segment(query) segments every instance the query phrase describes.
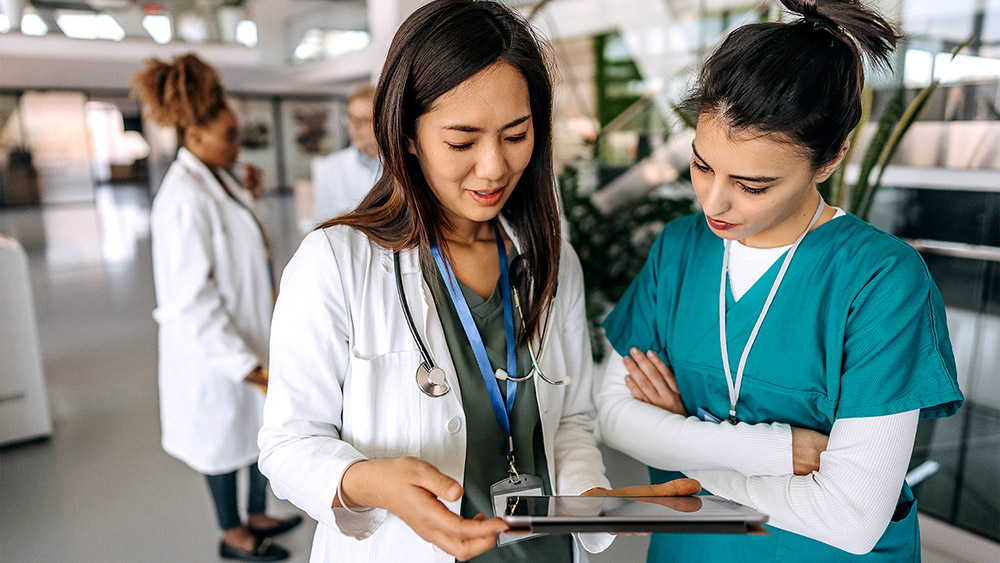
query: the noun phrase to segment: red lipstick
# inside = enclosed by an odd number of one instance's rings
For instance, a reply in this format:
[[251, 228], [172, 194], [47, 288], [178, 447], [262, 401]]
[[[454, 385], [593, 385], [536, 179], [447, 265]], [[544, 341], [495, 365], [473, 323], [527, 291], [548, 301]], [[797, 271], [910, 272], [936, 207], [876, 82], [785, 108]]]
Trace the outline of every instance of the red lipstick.
[[711, 227], [716, 230], [723, 231], [728, 230], [736, 226], [735, 224], [717, 220], [710, 217], [706, 216], [707, 221], [710, 226]]

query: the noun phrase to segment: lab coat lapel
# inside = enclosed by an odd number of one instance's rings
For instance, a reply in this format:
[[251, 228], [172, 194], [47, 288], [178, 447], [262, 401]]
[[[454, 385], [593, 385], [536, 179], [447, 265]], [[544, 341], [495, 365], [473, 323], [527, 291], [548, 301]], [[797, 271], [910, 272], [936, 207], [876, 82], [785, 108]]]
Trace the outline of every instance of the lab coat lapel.
[[[267, 246], [263, 233], [251, 211], [254, 202], [248, 200], [246, 191], [241, 186], [237, 185], [232, 177], [224, 171], [219, 176], [228, 185], [222, 186], [206, 165], [182, 146], [178, 151], [178, 159], [183, 163], [186, 170], [198, 179], [198, 185], [221, 206], [238, 208], [238, 216], [254, 231], [260, 232], [260, 244]], [[240, 204], [233, 200], [234, 197], [239, 199]], [[234, 195], [231, 198], [227, 190]]]

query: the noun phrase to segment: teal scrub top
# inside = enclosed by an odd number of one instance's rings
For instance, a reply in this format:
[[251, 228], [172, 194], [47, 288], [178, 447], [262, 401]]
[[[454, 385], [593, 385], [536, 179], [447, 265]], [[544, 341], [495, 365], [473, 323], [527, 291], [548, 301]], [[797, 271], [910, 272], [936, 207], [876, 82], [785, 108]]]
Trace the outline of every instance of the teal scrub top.
[[[962, 403], [941, 297], [920, 255], [903, 242], [849, 214], [821, 225], [804, 238], [786, 273], [747, 360], [737, 411], [739, 419], [750, 424], [780, 422], [829, 434], [835, 419], [889, 415], [919, 409], [921, 419], [954, 415]], [[608, 339], [619, 354], [627, 357], [630, 347], [655, 351], [673, 368], [687, 412], [704, 408], [723, 420], [729, 415], [729, 398], [720, 352], [718, 310], [723, 241], [710, 231], [701, 212], [667, 223], [654, 245], [644, 267], [604, 323]], [[904, 483], [894, 519], [872, 552], [859, 557], [814, 540], [770, 526], [771, 536], [653, 535], [648, 561], [724, 561], [728, 562], [791, 561], [919, 561], [919, 536], [912, 493]], [[781, 258], [736, 303], [727, 284], [727, 345], [734, 370], [780, 267]], [[662, 482], [682, 475], [650, 467], [652, 482]]]

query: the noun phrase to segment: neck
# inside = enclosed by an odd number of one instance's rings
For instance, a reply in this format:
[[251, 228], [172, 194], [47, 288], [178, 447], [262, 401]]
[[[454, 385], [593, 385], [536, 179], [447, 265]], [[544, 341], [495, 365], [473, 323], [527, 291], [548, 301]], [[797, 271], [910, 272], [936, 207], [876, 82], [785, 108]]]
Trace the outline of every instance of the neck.
[[481, 222], [466, 220], [458, 220], [452, 219], [450, 228], [444, 230], [443, 236], [448, 245], [471, 246], [485, 242], [494, 243], [495, 237], [492, 222]]
[[[747, 247], [758, 248], [774, 248], [791, 245], [807, 229], [821, 201], [818, 191], [814, 189], [804, 199], [794, 213], [783, 221], [764, 230], [744, 238], [739, 241]], [[824, 222], [831, 208], [825, 210], [813, 228], [817, 227]]]

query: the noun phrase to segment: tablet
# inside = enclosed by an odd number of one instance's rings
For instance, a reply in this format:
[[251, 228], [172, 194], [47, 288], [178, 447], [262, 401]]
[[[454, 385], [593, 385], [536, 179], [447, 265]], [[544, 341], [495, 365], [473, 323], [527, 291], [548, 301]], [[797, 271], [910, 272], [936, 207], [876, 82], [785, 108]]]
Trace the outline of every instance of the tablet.
[[721, 497], [708, 495], [677, 497], [592, 497], [570, 496], [509, 496], [503, 518], [513, 531], [524, 531], [560, 534], [579, 532], [653, 533], [708, 533], [731, 534], [767, 533], [763, 527], [769, 517], [750, 508]]

